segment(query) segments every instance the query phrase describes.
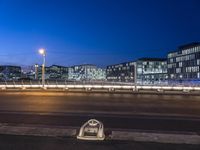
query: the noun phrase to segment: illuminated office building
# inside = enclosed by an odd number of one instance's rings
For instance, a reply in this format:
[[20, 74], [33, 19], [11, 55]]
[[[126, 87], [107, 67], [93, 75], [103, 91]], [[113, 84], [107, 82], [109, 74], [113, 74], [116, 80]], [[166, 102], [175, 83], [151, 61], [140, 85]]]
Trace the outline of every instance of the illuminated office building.
[[194, 83], [200, 81], [200, 43], [193, 43], [189, 44], [181, 46], [175, 51], [168, 53], [167, 59], [168, 65], [168, 71], [169, 81], [173, 83], [174, 82], [188, 82], [194, 81]]
[[17, 80], [21, 78], [21, 67], [19, 66], [2, 65], [1, 67], [0, 65], [0, 79], [3, 80]]
[[135, 76], [134, 78], [135, 75], [134, 70], [135, 72], [134, 66], [135, 68], [134, 64], [136, 64], [137, 68], [136, 67], [137, 73], [136, 71], [137, 77], [137, 84], [143, 84], [141, 85], [148, 84], [166, 84], [167, 82], [168, 77], [167, 72], [167, 63], [166, 59], [156, 58], [142, 58], [135, 61], [117, 64], [115, 65], [111, 65], [107, 66], [107, 71], [106, 69], [107, 77], [107, 81], [120, 82], [134, 82]]
[[145, 84], [167, 84], [168, 79], [167, 70], [167, 60], [162, 58], [141, 58], [136, 61], [137, 63], [137, 83], [140, 84], [144, 85]]
[[107, 81], [118, 82], [134, 82], [134, 62], [123, 62], [125, 63], [114, 64], [116, 65], [111, 65], [107, 66], [106, 71], [106, 77]]
[[106, 78], [106, 74], [105, 69], [98, 68], [96, 65], [86, 64], [82, 64], [84, 65], [77, 65], [69, 67], [68, 78], [68, 80], [77, 81], [104, 81]]
[[[68, 78], [68, 67], [56, 65], [51, 65], [53, 66], [45, 67], [45, 79], [54, 80], [67, 80]], [[40, 79], [42, 78], [42, 67], [40, 66], [35, 65], [36, 69], [35, 67], [35, 73], [39, 73], [34, 76], [37, 77], [37, 78]]]

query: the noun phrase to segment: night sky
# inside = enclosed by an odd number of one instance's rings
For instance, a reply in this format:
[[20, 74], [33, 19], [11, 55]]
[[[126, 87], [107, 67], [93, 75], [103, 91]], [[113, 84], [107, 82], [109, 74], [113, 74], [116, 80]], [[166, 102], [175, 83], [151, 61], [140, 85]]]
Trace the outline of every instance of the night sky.
[[167, 52], [174, 50], [180, 45], [189, 43], [194, 41], [200, 41], [200, 0], [0, 0], [0, 64], [32, 65], [36, 63], [42, 63], [42, 58], [37, 51], [40, 48], [45, 48], [47, 51], [47, 65], [55, 64], [68, 66], [78, 64], [83, 64], [88, 63], [103, 66], [133, 60], [142, 57], [166, 57]]

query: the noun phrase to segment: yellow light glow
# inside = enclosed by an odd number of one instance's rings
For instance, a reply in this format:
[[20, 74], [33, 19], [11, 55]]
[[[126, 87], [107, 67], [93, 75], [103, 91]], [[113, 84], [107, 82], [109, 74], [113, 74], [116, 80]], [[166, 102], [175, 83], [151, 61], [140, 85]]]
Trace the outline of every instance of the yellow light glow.
[[41, 48], [40, 50], [39, 48], [39, 52], [41, 55], [45, 55], [45, 49]]

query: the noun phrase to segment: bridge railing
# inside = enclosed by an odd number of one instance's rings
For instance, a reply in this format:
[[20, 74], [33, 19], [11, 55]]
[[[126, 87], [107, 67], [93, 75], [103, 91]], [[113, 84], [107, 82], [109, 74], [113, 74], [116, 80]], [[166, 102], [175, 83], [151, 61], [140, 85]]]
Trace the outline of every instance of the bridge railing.
[[41, 81], [37, 80], [31, 80], [29, 81], [1, 81], [0, 83], [0, 87], [1, 89], [14, 88], [19, 88], [24, 89], [31, 88], [29, 89], [36, 88], [42, 88], [49, 89], [53, 88], [58, 89], [84, 89], [88, 90], [97, 89], [106, 89], [110, 91], [121, 90], [131, 90], [135, 91], [142, 90], [155, 90], [159, 92], [168, 91], [182, 91], [186, 92], [191, 91], [200, 91], [200, 85], [196, 84], [165, 84], [143, 85], [139, 84], [135, 85], [134, 83], [116, 82], [96, 81], [78, 81], [50, 80], [46, 80], [45, 85], [43, 86]]
[[[84, 85], [89, 85], [87, 84], [94, 85], [98, 85], [96, 84], [101, 85], [134, 85], [134, 83], [122, 82], [115, 82], [99, 81], [73, 81], [57, 80], [46, 80], [45, 83], [47, 85], [81, 85], [79, 84]], [[27, 81], [0, 81], [0, 85], [42, 85], [42, 82], [39, 80], [31, 80]]]

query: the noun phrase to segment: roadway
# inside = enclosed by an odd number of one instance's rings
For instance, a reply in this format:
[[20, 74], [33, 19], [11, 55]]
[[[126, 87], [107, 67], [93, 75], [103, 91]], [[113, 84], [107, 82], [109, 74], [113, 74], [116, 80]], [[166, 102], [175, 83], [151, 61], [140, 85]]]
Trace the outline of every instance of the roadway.
[[199, 150], [199, 145], [174, 144], [167, 144], [142, 142], [122, 141], [112, 141], [110, 140], [98, 142], [92, 141], [83, 141], [75, 140], [71, 138], [51, 137], [46, 137], [26, 136], [2, 135], [1, 135], [0, 138], [0, 149], [3, 150], [95, 150], [147, 150], [162, 150], [160, 149], [167, 150]]
[[86, 93], [64, 92], [5, 92], [7, 93], [2, 92], [0, 95], [0, 123], [17, 124], [29, 124], [63, 126], [80, 127], [83, 123], [89, 119], [94, 118], [101, 120], [107, 129], [120, 129], [143, 130], [161, 132], [193, 132], [200, 133], [200, 118], [198, 117], [200, 114], [200, 96], [188, 95], [165, 95], [143, 94], [131, 94], [97, 93]]
[[39, 114], [9, 113], [1, 113], [0, 116], [0, 122], [2, 123], [6, 123], [10, 125], [22, 125], [20, 124], [36, 125], [63, 127], [71, 127], [79, 129], [81, 125], [85, 123], [88, 120], [94, 118], [103, 122], [105, 127], [106, 131], [117, 130], [131, 130], [136, 131], [159, 132], [169, 132], [174, 133], [179, 132], [179, 133], [183, 132], [183, 133], [187, 132], [194, 133], [200, 133], [200, 119], [194, 118], [171, 117], [162, 116], [151, 116], [133, 115], [129, 116], [119, 115], [118, 116], [114, 115], [105, 115], [78, 114], [52, 115], [46, 115], [48, 114], [43, 115]]

